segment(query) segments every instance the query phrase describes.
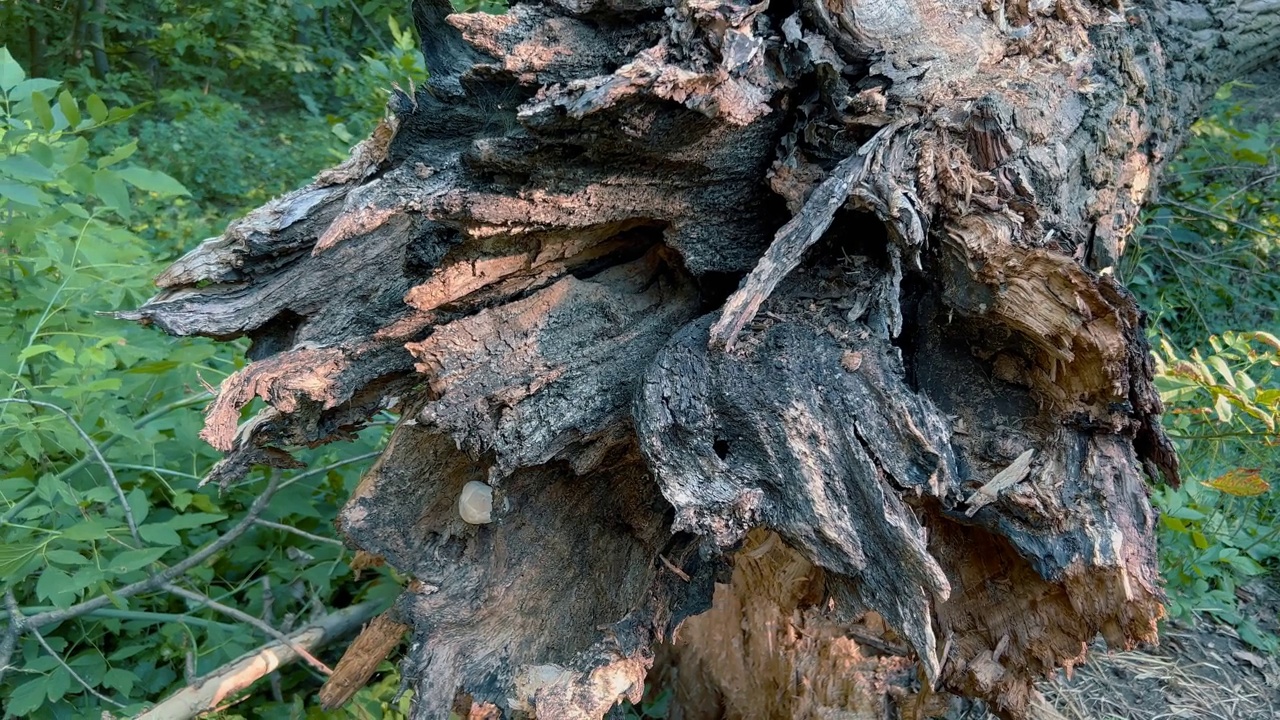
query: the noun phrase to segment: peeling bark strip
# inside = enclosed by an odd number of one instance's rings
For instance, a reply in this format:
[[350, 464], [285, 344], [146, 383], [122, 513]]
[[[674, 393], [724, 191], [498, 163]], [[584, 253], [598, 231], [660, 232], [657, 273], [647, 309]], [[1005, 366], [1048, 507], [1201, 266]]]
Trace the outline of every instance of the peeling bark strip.
[[841, 162], [827, 179], [816, 188], [804, 207], [779, 230], [773, 242], [739, 289], [726, 301], [719, 320], [712, 326], [710, 342], [712, 349], [731, 350], [737, 335], [747, 323], [754, 318], [760, 307], [784, 277], [799, 265], [806, 251], [821, 238], [830, 226], [838, 209], [845, 203], [852, 185], [863, 169], [865, 161], [858, 153]]
[[[350, 544], [413, 578], [394, 611], [411, 630], [402, 665], [417, 716], [599, 718], [621, 698], [639, 699], [657, 645], [711, 604], [716, 580], [736, 578], [777, 549], [813, 592], [733, 584], [744, 619], [837, 626], [882, 617], [940, 687], [985, 698], [1008, 718], [1025, 718], [1035, 677], [1082, 660], [1087, 641], [1100, 632], [1118, 647], [1153, 640], [1161, 608], [1146, 482], [1160, 474], [1176, 482], [1176, 459], [1161, 429], [1141, 311], [1110, 273], [1162, 164], [1215, 86], [1280, 55], [1280, 0], [1224, 4], [1207, 0], [1115, 10], [1076, 0], [1034, 5], [921, 0], [761, 2], [742, 0], [550, 0], [517, 4], [506, 16], [453, 15], [446, 0], [416, 0], [412, 8], [432, 77], [414, 98], [398, 95], [392, 112], [346, 162], [243, 218], [175, 263], [159, 278], [160, 294], [129, 316], [176, 334], [251, 338], [250, 365], [223, 382], [202, 436], [228, 454], [210, 478], [229, 483], [257, 464], [291, 465], [288, 448], [340, 440], [385, 408], [402, 417], [385, 450], [337, 519]], [[818, 717], [845, 690], [774, 697], [771, 717]], [[458, 493], [471, 481], [492, 488], [491, 523], [472, 526], [458, 515]], [[856, 655], [857, 648], [820, 642], [786, 643], [787, 668], [828, 668], [805, 653]], [[718, 635], [693, 624], [674, 652], [695, 664]], [[722, 674], [704, 679], [718, 693], [761, 693]], [[257, 396], [268, 407], [243, 424], [239, 414]]]
[[383, 612], [363, 628], [359, 635], [346, 650], [331, 676], [326, 680], [319, 693], [320, 704], [326, 709], [333, 709], [342, 706], [360, 689], [366, 685], [380, 664], [401, 642], [409, 627], [393, 619], [389, 613]]

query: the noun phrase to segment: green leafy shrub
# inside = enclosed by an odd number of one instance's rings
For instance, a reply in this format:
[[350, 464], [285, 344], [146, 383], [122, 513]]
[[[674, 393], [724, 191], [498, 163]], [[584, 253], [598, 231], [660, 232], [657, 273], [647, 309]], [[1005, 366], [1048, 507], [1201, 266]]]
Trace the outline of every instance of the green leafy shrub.
[[[0, 686], [4, 717], [97, 717], [102, 710], [129, 713], [268, 640], [201, 598], [206, 598], [281, 627], [298, 626], [327, 608], [396, 592], [395, 582], [354, 582], [329, 522], [354, 487], [356, 464], [370, 459], [380, 437], [377, 427], [356, 445], [309, 456], [313, 470], [273, 480], [274, 502], [247, 514], [262, 491], [265, 472], [219, 496], [197, 488], [216, 455], [197, 439], [206, 386], [243, 365], [239, 356], [204, 340], [176, 339], [108, 317], [112, 311], [136, 306], [152, 293], [151, 278], [159, 271], [156, 246], [131, 228], [148, 209], [189, 196], [175, 178], [137, 163], [139, 143], [133, 138], [95, 152], [90, 136], [132, 114], [92, 95], [79, 102], [56, 81], [28, 78], [7, 50], [0, 49], [0, 298], [0, 542], [0, 590], [5, 596], [3, 636], [19, 614], [25, 623]], [[297, 697], [317, 687], [304, 670], [291, 669], [280, 678], [281, 698], [256, 702], [254, 717], [287, 716]], [[239, 533], [233, 549], [218, 542]], [[158, 576], [170, 579], [162, 586], [149, 581]]]
[[1189, 476], [1181, 488], [1158, 488], [1155, 501], [1160, 510], [1160, 543], [1163, 573], [1169, 587], [1171, 615], [1184, 616], [1204, 611], [1235, 627], [1245, 641], [1267, 650], [1276, 650], [1277, 640], [1259, 630], [1256, 621], [1239, 613], [1236, 591], [1243, 580], [1265, 574], [1280, 556], [1280, 511], [1268, 480], [1280, 471], [1280, 338], [1265, 332], [1228, 333], [1210, 338], [1210, 351], [1203, 356], [1198, 349], [1184, 355], [1166, 341], [1157, 355], [1157, 384], [1168, 411], [1167, 425]]
[[1220, 90], [1209, 113], [1193, 125], [1186, 147], [1166, 170], [1161, 199], [1146, 214], [1145, 224], [1122, 262], [1121, 275], [1152, 314], [1158, 372], [1157, 383], [1167, 406], [1165, 422], [1183, 463], [1184, 486], [1158, 489], [1153, 499], [1161, 514], [1158, 540], [1173, 616], [1207, 613], [1235, 627], [1244, 639], [1263, 649], [1274, 649], [1277, 642], [1240, 609], [1237, 590], [1242, 584], [1277, 567], [1280, 498], [1273, 488], [1280, 477], [1280, 437], [1277, 433], [1277, 402], [1280, 398], [1276, 336], [1280, 336], [1280, 273], [1275, 272], [1280, 251], [1280, 121], [1253, 119], [1233, 97], [1232, 85]]
[[1193, 125], [1186, 147], [1167, 167], [1157, 204], [1151, 209], [1122, 262], [1122, 277], [1152, 314], [1156, 328], [1177, 346], [1189, 347], [1227, 329], [1257, 329], [1280, 333], [1280, 276], [1276, 271], [1280, 248], [1280, 121], [1254, 121], [1232, 97], [1232, 85], [1221, 90], [1209, 113]]
[[[216, 96], [181, 89], [163, 94], [156, 111], [102, 138], [99, 147], [121, 142], [130, 136], [138, 141], [140, 159], [154, 166], [161, 166], [192, 191], [190, 204], [225, 217], [244, 212], [306, 182], [317, 169], [333, 162], [330, 149], [338, 144], [330, 137], [326, 125], [303, 113], [279, 113], [268, 123], [241, 105]], [[164, 218], [157, 225], [178, 226], [185, 218]], [[191, 247], [184, 237], [177, 247]]]
[[[394, 43], [385, 50], [362, 53], [360, 63], [345, 61], [337, 66], [331, 88], [334, 95], [344, 101], [341, 115], [330, 114], [326, 118], [335, 134], [343, 143], [352, 144], [368, 135], [385, 112], [387, 97], [392, 88], [400, 87], [405, 93], [412, 93], [416, 85], [426, 80], [428, 69], [415, 37], [407, 27], [403, 29], [392, 15], [386, 21]], [[346, 153], [337, 153], [339, 159], [346, 158]]]

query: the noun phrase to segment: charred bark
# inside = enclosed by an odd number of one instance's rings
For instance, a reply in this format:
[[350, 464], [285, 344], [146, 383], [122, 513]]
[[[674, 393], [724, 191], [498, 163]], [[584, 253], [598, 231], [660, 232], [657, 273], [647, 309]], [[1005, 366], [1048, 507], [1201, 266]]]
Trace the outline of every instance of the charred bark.
[[[450, 15], [445, 0], [417, 0], [412, 7], [433, 77], [414, 97], [395, 93], [389, 116], [344, 164], [234, 223], [162, 274], [160, 294], [130, 316], [176, 334], [253, 338], [252, 364], [227, 380], [209, 410], [205, 438], [228, 455], [215, 476], [225, 483], [255, 464], [290, 464], [289, 447], [340, 440], [383, 407], [403, 417], [385, 452], [337, 520], [350, 542], [415, 578], [396, 606], [412, 637], [402, 665], [419, 714], [597, 719], [621, 697], [638, 698], [657, 643], [709, 605], [751, 532], [773, 533], [814, 571], [811, 594], [776, 596], [813, 622], [846, 623], [878, 614], [917, 657], [928, 682], [989, 700], [1008, 717], [1024, 716], [1037, 676], [1082, 661], [1086, 642], [1101, 631], [1114, 646], [1154, 640], [1161, 608], [1146, 482], [1177, 479], [1176, 460], [1161, 430], [1140, 309], [1110, 272], [1163, 163], [1213, 88], [1280, 53], [1280, 2], [1168, 3], [1125, 8], [1082, 3], [762, 2], [563, 0], [518, 4], [506, 16]], [[457, 497], [469, 481], [493, 487], [492, 523], [471, 526], [458, 517]], [[257, 396], [269, 407], [241, 425], [241, 409]]]

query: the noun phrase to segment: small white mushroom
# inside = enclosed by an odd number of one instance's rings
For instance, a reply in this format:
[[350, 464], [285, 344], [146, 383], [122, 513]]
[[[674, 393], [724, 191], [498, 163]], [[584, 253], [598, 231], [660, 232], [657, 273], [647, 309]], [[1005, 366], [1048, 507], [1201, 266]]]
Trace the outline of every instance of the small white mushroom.
[[469, 481], [464, 486], [458, 500], [458, 508], [461, 518], [466, 522], [472, 524], [486, 524], [492, 522], [493, 492], [492, 487], [485, 483], [477, 481]]

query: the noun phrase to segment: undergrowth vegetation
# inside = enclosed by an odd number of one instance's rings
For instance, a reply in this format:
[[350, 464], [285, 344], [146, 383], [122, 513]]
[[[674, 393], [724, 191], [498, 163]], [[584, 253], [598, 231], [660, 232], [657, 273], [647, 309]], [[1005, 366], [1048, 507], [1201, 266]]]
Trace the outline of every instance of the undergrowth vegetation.
[[[263, 470], [224, 493], [198, 485], [218, 456], [197, 439], [209, 388], [243, 365], [244, 346], [175, 338], [113, 319], [109, 313], [137, 306], [153, 293], [152, 279], [165, 264], [245, 210], [300, 184], [341, 157], [381, 116], [389, 88], [422, 81], [427, 71], [397, 0], [299, 2], [126, 0], [102, 14], [79, 2], [73, 15], [36, 2], [0, 5], [0, 47], [0, 71], [0, 589], [5, 597], [0, 616], [27, 618], [0, 684], [4, 717], [95, 718], [104, 710], [125, 716], [271, 639], [262, 626], [289, 631], [330, 610], [368, 599], [389, 600], [399, 589], [390, 572], [354, 573], [330, 522], [383, 440], [378, 424], [349, 444], [302, 453], [309, 469], [272, 475]], [[1209, 613], [1259, 648], [1275, 650], [1276, 640], [1243, 602], [1249, 582], [1274, 571], [1280, 556], [1280, 382], [1280, 123], [1252, 121], [1226, 89], [1164, 176], [1162, 195], [1117, 271], [1150, 310], [1159, 386], [1169, 410], [1165, 420], [1184, 461], [1184, 484], [1156, 489], [1162, 561], [1175, 617]], [[262, 718], [399, 717], [405, 709], [391, 665], [343, 711], [327, 713], [314, 708], [315, 675], [299, 663], [220, 716]], [[665, 718], [669, 696], [658, 693], [628, 717]], [[500, 10], [503, 2], [472, 2], [467, 9]], [[268, 486], [273, 502], [254, 507]]]
[[[376, 427], [354, 445], [310, 454], [310, 470], [275, 478], [274, 501], [246, 521], [247, 511], [264, 491], [265, 472], [223, 494], [197, 485], [217, 457], [196, 439], [209, 386], [244, 364], [240, 353], [197, 338], [178, 341], [109, 317], [110, 312], [135, 307], [152, 293], [151, 279], [185, 236], [161, 229], [176, 205], [188, 202], [187, 222], [210, 210], [176, 179], [138, 163], [140, 140], [110, 129], [138, 119], [91, 93], [79, 100], [56, 81], [28, 78], [6, 50], [0, 50], [0, 297], [0, 459], [0, 583], [10, 621], [21, 615], [27, 631], [17, 639], [1, 691], [6, 717], [82, 717], [106, 709], [132, 715], [140, 706], [268, 641], [265, 626], [288, 631], [335, 607], [396, 592], [395, 584], [378, 575], [357, 579], [348, 568], [350, 554], [334, 537], [329, 521], [350, 491], [379, 439]], [[294, 688], [312, 685], [306, 673], [291, 672], [276, 680], [275, 699], [258, 703], [258, 717], [296, 701]], [[248, 614], [259, 625], [248, 625], [234, 611]]]
[[1146, 213], [1146, 225], [1127, 254], [1120, 274], [1151, 312], [1158, 385], [1166, 405], [1165, 424], [1178, 449], [1184, 472], [1181, 488], [1160, 487], [1153, 498], [1160, 510], [1159, 543], [1172, 616], [1184, 618], [1206, 613], [1236, 629], [1242, 639], [1263, 650], [1276, 651], [1275, 619], [1249, 609], [1250, 581], [1268, 581], [1280, 557], [1280, 495], [1273, 487], [1280, 476], [1280, 146], [1280, 122], [1273, 118], [1255, 119], [1234, 97], [1231, 85], [1220, 90], [1210, 113], [1195, 124], [1185, 148], [1166, 170], [1158, 203]]

